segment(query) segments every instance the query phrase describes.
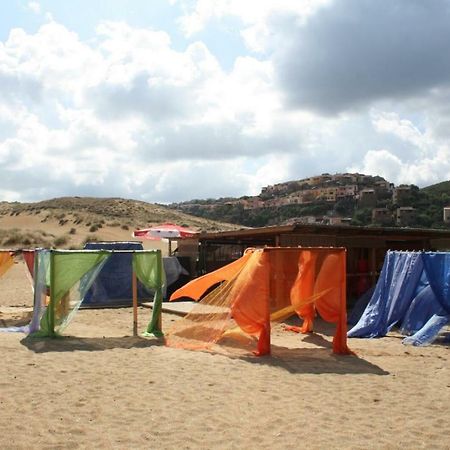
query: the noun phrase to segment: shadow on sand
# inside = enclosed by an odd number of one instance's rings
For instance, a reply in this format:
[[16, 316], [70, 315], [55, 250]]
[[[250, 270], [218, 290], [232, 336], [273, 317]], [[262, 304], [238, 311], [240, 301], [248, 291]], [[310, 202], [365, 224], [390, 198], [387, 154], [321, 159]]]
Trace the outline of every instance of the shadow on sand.
[[[271, 349], [271, 355], [260, 357], [253, 356], [251, 352], [256, 348], [256, 341], [247, 340], [224, 342], [225, 346], [223, 354], [231, 358], [238, 359], [254, 364], [270, 366], [280, 368], [295, 374], [305, 373], [316, 374], [338, 374], [343, 375], [360, 374], [389, 375], [389, 373], [378, 366], [355, 355], [339, 355], [332, 352], [332, 340], [327, 340], [324, 336], [332, 337], [334, 333], [334, 326], [319, 320], [314, 326], [318, 333], [299, 334], [298, 347], [286, 347], [275, 344], [272, 340]], [[296, 324], [296, 320], [284, 322], [289, 325]], [[307, 343], [309, 347], [302, 347], [302, 343]], [[247, 350], [246, 354], [241, 353], [243, 349]], [[312, 348], [308, 344], [312, 344], [316, 347]]]
[[269, 356], [258, 357], [252, 356], [240, 356], [239, 359], [244, 360], [250, 363], [270, 366], [280, 368], [294, 374], [306, 373], [315, 374], [336, 374], [345, 375], [360, 374], [389, 375], [389, 373], [378, 366], [367, 361], [355, 355], [341, 355], [333, 354], [331, 349], [319, 348], [289, 348], [272, 345], [272, 354]]
[[139, 348], [144, 348], [163, 345], [163, 340], [155, 338], [147, 338], [127, 336], [121, 337], [88, 338], [68, 336], [64, 336], [56, 338], [44, 338], [26, 337], [19, 342], [30, 350], [36, 353], [57, 352], [88, 351], [102, 351], [120, 348], [124, 349]]

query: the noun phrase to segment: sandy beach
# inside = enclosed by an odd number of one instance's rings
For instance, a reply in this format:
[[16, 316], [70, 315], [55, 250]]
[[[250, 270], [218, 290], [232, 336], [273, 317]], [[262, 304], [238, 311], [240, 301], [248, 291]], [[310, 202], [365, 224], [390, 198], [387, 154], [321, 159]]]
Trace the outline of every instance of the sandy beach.
[[[132, 338], [132, 308], [102, 310], [81, 310], [65, 332], [66, 337], [54, 340], [30, 339], [19, 333], [0, 333], [0, 449], [82, 449], [86, 448], [125, 449], [240, 449], [267, 448], [294, 449], [304, 446], [314, 449], [338, 448], [373, 449], [408, 448], [444, 449], [450, 447], [447, 427], [450, 417], [450, 347], [439, 344], [421, 348], [403, 346], [397, 333], [378, 340], [349, 339], [349, 344], [357, 356], [336, 356], [331, 353], [332, 328], [319, 320], [315, 334], [301, 336], [284, 331], [282, 323], [275, 326], [272, 333], [273, 353], [270, 357], [234, 356], [169, 348], [157, 339]], [[23, 267], [17, 264], [1, 280], [0, 311], [20, 311], [32, 305], [31, 289]], [[139, 308], [140, 331], [144, 330], [151, 313], [149, 308]], [[179, 316], [164, 313], [163, 326], [166, 330]]]

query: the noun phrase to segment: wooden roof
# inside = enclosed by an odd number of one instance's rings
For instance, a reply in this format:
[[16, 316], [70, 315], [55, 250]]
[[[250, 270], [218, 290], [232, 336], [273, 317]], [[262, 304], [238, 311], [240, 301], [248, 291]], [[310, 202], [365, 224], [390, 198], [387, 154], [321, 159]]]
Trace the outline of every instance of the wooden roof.
[[294, 224], [294, 225], [253, 228], [230, 231], [202, 233], [199, 236], [199, 241], [206, 241], [229, 242], [234, 241], [245, 242], [273, 240], [278, 236], [286, 234], [309, 235], [325, 235], [330, 236], [378, 238], [382, 237], [388, 240], [405, 240], [428, 239], [450, 239], [450, 230], [411, 228], [379, 227], [373, 227], [324, 225]]

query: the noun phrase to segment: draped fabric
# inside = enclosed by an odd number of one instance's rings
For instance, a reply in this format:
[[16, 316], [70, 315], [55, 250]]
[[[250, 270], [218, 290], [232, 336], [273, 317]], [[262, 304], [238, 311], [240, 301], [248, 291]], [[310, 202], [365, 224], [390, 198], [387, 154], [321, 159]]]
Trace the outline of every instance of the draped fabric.
[[423, 255], [425, 272], [427, 276], [431, 289], [435, 296], [443, 311], [450, 315], [450, 253], [445, 253], [441, 252], [439, 253], [427, 253]]
[[207, 348], [212, 344], [220, 341], [234, 327], [238, 327], [243, 333], [258, 338], [256, 354], [261, 355], [270, 353], [270, 322], [286, 318], [296, 313], [304, 319], [303, 331], [312, 331], [316, 309], [326, 321], [337, 323], [336, 332], [333, 343], [333, 352], [346, 354], [351, 353], [346, 344], [346, 323], [345, 250], [337, 248], [266, 248], [258, 250], [249, 250], [240, 260], [190, 283], [174, 293], [171, 300], [184, 296], [194, 298], [215, 284], [222, 277], [227, 276], [226, 281], [208, 295], [183, 319], [177, 322], [168, 332], [166, 341], [169, 346], [188, 348]]
[[34, 277], [34, 266], [35, 250], [22, 250], [22, 254], [27, 267], [31, 277]]
[[[231, 306], [231, 315], [244, 333], [258, 337], [258, 345], [257, 354], [261, 355], [270, 353], [270, 305], [268, 299], [270, 267], [268, 252], [254, 252], [249, 259], [240, 274], [238, 278], [231, 294], [232, 301]], [[247, 300], [252, 297], [252, 301]]]
[[[35, 336], [46, 337], [54, 337], [64, 330], [76, 313], [84, 297], [106, 262], [115, 251], [98, 251], [92, 250], [73, 251], [39, 250], [35, 258], [34, 271], [35, 275], [34, 282], [35, 294], [33, 319], [28, 330]], [[158, 249], [157, 251], [129, 251], [132, 255], [133, 269], [141, 282], [156, 291], [155, 304], [160, 306], [154, 309], [151, 321], [147, 330], [155, 335], [161, 335], [160, 322], [160, 314], [162, 298], [162, 287], [164, 280], [161, 253]]]
[[0, 251], [0, 277], [4, 275], [13, 265], [14, 264], [14, 260], [13, 253], [9, 251]]
[[[14, 264], [16, 252], [14, 251], [5, 250], [1, 251], [0, 249], [0, 277], [2, 277]], [[6, 327], [0, 327], [0, 332], [22, 332], [28, 330], [28, 326], [10, 326]], [[23, 253], [25, 261], [27, 262], [25, 257], [25, 253]], [[29, 267], [27, 263], [28, 269]]]
[[426, 345], [434, 341], [442, 328], [450, 322], [450, 253], [439, 252], [439, 253], [423, 253], [424, 272], [429, 283], [429, 287], [431, 291], [429, 295], [430, 299], [428, 303], [428, 313], [423, 317], [430, 317], [427, 321], [413, 336], [405, 339], [405, 343], [410, 343], [414, 345]]
[[363, 314], [358, 322], [348, 333], [348, 337], [377, 337], [384, 336], [399, 320], [403, 318], [412, 300], [412, 296], [422, 273], [423, 269], [423, 264], [420, 252], [387, 252], [383, 267], [374, 292]]
[[[146, 332], [158, 336], [162, 335], [160, 315], [161, 317], [162, 289], [165, 278], [162, 266], [161, 251], [113, 251], [85, 250], [77, 251], [37, 249], [32, 251], [22, 251], [25, 262], [33, 278], [33, 289], [34, 293], [33, 314], [31, 322], [26, 326], [2, 328], [0, 331], [19, 332], [29, 333], [37, 337], [54, 337], [64, 330], [77, 312], [87, 293], [103, 268], [105, 264], [114, 253], [125, 253], [129, 258], [129, 265], [128, 270], [130, 274], [134, 270], [140, 282], [148, 288], [155, 292], [152, 316]], [[0, 271], [5, 271], [14, 263], [13, 252], [5, 251], [0, 251]]]
[[49, 304], [40, 322], [40, 330], [39, 334], [42, 336], [52, 336], [61, 331], [66, 327], [78, 309], [82, 301], [84, 296], [100, 271], [102, 266], [110, 255], [106, 252], [98, 251], [52, 251], [50, 254], [50, 299]]
[[162, 332], [160, 320], [162, 305], [162, 290], [165, 283], [165, 276], [162, 264], [161, 253], [159, 252], [143, 252], [141, 253], [134, 253], [132, 263], [134, 272], [135, 272], [138, 279], [149, 289], [153, 289], [155, 293], [154, 297], [152, 318], [147, 328], [146, 334], [152, 334], [158, 336], [162, 336]]
[[40, 249], [35, 251], [34, 260], [34, 266], [33, 270], [34, 276], [34, 289], [33, 316], [28, 328], [23, 332], [30, 333], [35, 333], [39, 331], [41, 320], [50, 299], [47, 287], [50, 283], [50, 250]]
[[382, 271], [373, 295], [359, 321], [348, 333], [348, 337], [382, 337], [395, 325], [399, 325], [402, 333], [410, 336], [404, 339], [404, 344], [425, 345], [432, 343], [438, 335], [440, 331], [450, 320], [450, 253], [412, 252], [388, 252], [386, 256]]
[[246, 263], [253, 253], [251, 251], [247, 251], [241, 258], [225, 266], [198, 278], [195, 279], [180, 288], [171, 295], [170, 301], [184, 297], [188, 297], [194, 300], [198, 301], [210, 288], [219, 283], [233, 279]]
[[[135, 251], [144, 250], [141, 242], [128, 242], [120, 241], [118, 242], [89, 242], [85, 244], [84, 250], [113, 250], [113, 252], [104, 265], [102, 270], [86, 294], [81, 307], [93, 307], [128, 306], [132, 304], [132, 253], [129, 251]], [[142, 302], [153, 296], [153, 292], [149, 292], [139, 281], [137, 288], [138, 288], [138, 301]]]
[[[116, 242], [90, 242], [85, 245], [84, 249], [89, 250], [114, 250], [114, 252], [105, 264], [101, 272], [85, 296], [81, 307], [86, 307], [99, 306], [103, 307], [116, 306], [127, 306], [132, 305], [133, 296], [132, 287], [132, 268], [133, 253], [130, 251], [143, 251], [143, 246], [141, 242], [129, 242], [120, 241]], [[163, 296], [165, 298], [168, 286], [177, 281], [181, 275], [189, 275], [176, 257], [163, 257], [163, 271], [165, 276], [165, 280], [163, 286]], [[137, 290], [138, 302], [147, 301], [157, 295], [155, 289], [147, 286], [138, 279]]]

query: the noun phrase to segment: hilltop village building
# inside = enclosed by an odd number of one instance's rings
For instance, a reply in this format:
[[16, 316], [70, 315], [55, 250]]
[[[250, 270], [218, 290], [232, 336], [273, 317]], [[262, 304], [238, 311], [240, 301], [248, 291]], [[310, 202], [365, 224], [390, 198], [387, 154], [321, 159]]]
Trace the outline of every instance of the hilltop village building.
[[[256, 209], [264, 207], [275, 207], [299, 204], [297, 205], [307, 204], [321, 200], [328, 202], [333, 203], [346, 198], [357, 200], [360, 204], [369, 207], [374, 207], [379, 193], [393, 193], [395, 189], [393, 184], [379, 177], [374, 177], [361, 174], [347, 174], [325, 174], [292, 182], [275, 184], [263, 187], [260, 195], [256, 197], [248, 197], [244, 199], [236, 199], [233, 203], [242, 205], [244, 209]], [[365, 186], [371, 186], [369, 189]]]
[[450, 223], [450, 206], [448, 207], [444, 207], [443, 212], [443, 219], [444, 223]]
[[[233, 215], [238, 216], [240, 210], [245, 211], [245, 217], [250, 218], [261, 216], [265, 217], [265, 209], [286, 208], [282, 225], [288, 225], [295, 222], [313, 224], [344, 225], [352, 223], [358, 225], [371, 223], [380, 226], [396, 226], [407, 227], [416, 225], [420, 216], [416, 210], [413, 199], [417, 197], [416, 187], [409, 185], [396, 186], [380, 176], [373, 176], [356, 173], [343, 173], [331, 174], [325, 173], [321, 175], [267, 186], [263, 187], [260, 194], [256, 196], [247, 196], [239, 198], [227, 198], [215, 200], [201, 200], [181, 203], [174, 205], [177, 209], [195, 215], [200, 211], [213, 211], [224, 206], [235, 209]], [[449, 213], [444, 212], [444, 224], [450, 224]], [[277, 210], [269, 213], [276, 214]], [[359, 215], [354, 216], [355, 210]]]

